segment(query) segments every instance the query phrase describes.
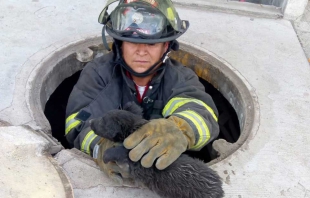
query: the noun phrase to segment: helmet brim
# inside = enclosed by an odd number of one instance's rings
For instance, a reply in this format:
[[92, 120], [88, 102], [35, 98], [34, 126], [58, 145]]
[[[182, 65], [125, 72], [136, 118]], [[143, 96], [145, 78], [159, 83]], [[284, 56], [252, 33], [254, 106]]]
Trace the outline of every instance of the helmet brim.
[[185, 33], [189, 26], [189, 23], [187, 23], [186, 27], [182, 32], [178, 32], [175, 34], [167, 37], [155, 39], [147, 39], [136, 37], [127, 37], [121, 36], [116, 33], [112, 30], [106, 26], [105, 27], [106, 32], [112, 37], [115, 39], [123, 41], [125, 41], [133, 43], [153, 44], [157, 43], [161, 43], [175, 40], [176, 39]]

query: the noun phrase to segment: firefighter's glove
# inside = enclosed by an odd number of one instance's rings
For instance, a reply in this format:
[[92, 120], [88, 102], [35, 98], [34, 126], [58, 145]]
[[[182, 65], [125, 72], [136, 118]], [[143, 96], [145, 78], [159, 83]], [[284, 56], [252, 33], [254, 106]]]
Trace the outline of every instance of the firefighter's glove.
[[121, 184], [123, 183], [123, 178], [130, 178], [129, 167], [128, 163], [120, 163], [116, 161], [110, 161], [106, 163], [103, 160], [105, 152], [110, 148], [113, 148], [118, 146], [122, 144], [120, 143], [116, 143], [107, 139], [103, 138], [101, 138], [101, 139], [97, 145], [98, 149], [98, 154], [97, 152], [95, 156], [94, 154], [94, 158], [101, 170], [107, 174], [109, 178], [118, 183]]
[[193, 146], [195, 142], [195, 136], [193, 131], [189, 124], [184, 120], [175, 116], [171, 116], [167, 119], [155, 119], [150, 121], [137, 130], [124, 140], [124, 146], [128, 149], [132, 149], [129, 154], [130, 160], [137, 162], [142, 158], [141, 162], [142, 166], [148, 168], [152, 166], [157, 158], [156, 165], [157, 169], [161, 170], [164, 169], [174, 162], [182, 153]]

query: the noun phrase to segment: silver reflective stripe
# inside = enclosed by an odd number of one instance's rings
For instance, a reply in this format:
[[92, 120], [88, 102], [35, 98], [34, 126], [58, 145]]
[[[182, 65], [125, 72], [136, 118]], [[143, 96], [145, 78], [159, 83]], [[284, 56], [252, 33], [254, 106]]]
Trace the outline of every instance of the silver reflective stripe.
[[175, 97], [177, 98], [173, 98], [170, 100], [168, 102], [164, 108], [162, 112], [163, 116], [166, 117], [170, 116], [171, 115], [180, 107], [188, 103], [189, 103], [193, 102], [202, 106], [205, 107], [206, 110], [209, 111], [209, 112], [215, 120], [216, 122], [218, 119], [213, 110], [213, 109], [206, 104], [202, 101], [197, 99], [189, 98], [181, 98]]
[[99, 146], [100, 145], [96, 144], [93, 150], [93, 158], [96, 159], [98, 158]]
[[199, 139], [196, 144], [191, 148], [189, 149], [199, 149], [205, 145], [211, 137], [209, 129], [203, 118], [204, 117], [202, 117], [194, 111], [188, 110], [189, 111], [185, 111], [178, 113], [175, 114], [183, 116], [192, 122], [196, 128], [199, 134]]
[[81, 123], [81, 121], [75, 119], [75, 118], [78, 113], [75, 113], [71, 115], [66, 119], [66, 123], [65, 134], [66, 136], [70, 131]]
[[66, 129], [73, 123], [77, 121], [79, 120], [77, 120], [73, 118], [74, 119], [72, 119], [66, 123]]
[[84, 138], [81, 145], [81, 150], [88, 154], [90, 154], [90, 146], [92, 142], [93, 142], [96, 137], [99, 137], [94, 133], [95, 132], [91, 130], [91, 132], [90, 130]]

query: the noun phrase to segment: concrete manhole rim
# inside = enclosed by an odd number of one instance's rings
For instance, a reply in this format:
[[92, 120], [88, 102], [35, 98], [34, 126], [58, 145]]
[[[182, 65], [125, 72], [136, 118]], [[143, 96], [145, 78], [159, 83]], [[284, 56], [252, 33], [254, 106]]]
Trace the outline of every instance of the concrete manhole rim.
[[[233, 85], [238, 86], [237, 90], [241, 97], [242, 101], [240, 101], [245, 108], [244, 122], [241, 126], [241, 134], [237, 142], [229, 145], [229, 152], [221, 153], [221, 156], [208, 163], [210, 166], [221, 161], [232, 155], [240, 148], [244, 145], [248, 138], [252, 139], [255, 135], [259, 126], [259, 107], [256, 94], [254, 89], [240, 73], [230, 64], [215, 54], [203, 48], [180, 40], [180, 49], [191, 53], [219, 70]], [[44, 106], [42, 103], [42, 92], [44, 81], [50, 74], [58, 63], [65, 58], [71, 55], [72, 56], [76, 51], [87, 48], [91, 46], [97, 46], [102, 43], [101, 36], [96, 35], [78, 39], [69, 41], [63, 40], [61, 45], [57, 48], [52, 52], [42, 53], [42, 59], [37, 59], [37, 63], [33, 63], [35, 66], [28, 79], [26, 87], [26, 102], [33, 120], [39, 129], [45, 132], [50, 131], [50, 125], [44, 114]], [[63, 75], [57, 86], [49, 88], [52, 93], [63, 80], [79, 70], [75, 68], [77, 71], [72, 70], [70, 74]], [[231, 102], [223, 92], [219, 88], [219, 90], [231, 104]], [[48, 101], [48, 97], [44, 96], [45, 98], [44, 104]], [[236, 107], [232, 104], [234, 108]]]
[[[180, 49], [192, 53], [196, 56], [207, 62], [212, 64], [212, 66], [217, 68], [226, 75], [234, 85], [238, 85], [238, 90], [240, 94], [246, 108], [246, 115], [244, 115], [245, 119], [243, 124], [243, 128], [241, 125], [241, 133], [238, 141], [233, 144], [227, 143], [227, 150], [220, 154], [222, 155], [206, 164], [210, 166], [216, 164], [220, 166], [220, 164], [229, 162], [229, 159], [235, 157], [234, 155], [240, 155], [235, 151], [242, 150], [247, 150], [248, 145], [249, 141], [255, 137], [260, 125], [260, 112], [259, 107], [258, 98], [255, 92], [255, 89], [240, 72], [229, 63], [225, 60], [214, 53], [206, 49], [196, 45], [184, 41], [180, 41]], [[228, 98], [226, 93], [219, 89], [218, 89], [225, 97], [230, 103], [232, 102]], [[209, 77], [207, 80], [217, 88]], [[204, 79], [206, 78], [199, 75], [198, 76]], [[235, 108], [236, 111], [235, 105], [231, 104]]]

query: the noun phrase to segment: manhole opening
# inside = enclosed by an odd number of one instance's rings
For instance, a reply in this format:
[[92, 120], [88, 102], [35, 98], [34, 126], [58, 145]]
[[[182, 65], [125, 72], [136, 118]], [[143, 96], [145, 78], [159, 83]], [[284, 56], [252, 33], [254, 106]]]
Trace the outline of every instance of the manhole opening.
[[71, 148], [65, 137], [65, 122], [66, 118], [65, 116], [68, 99], [70, 94], [80, 75], [81, 71], [81, 70], [72, 75], [72, 76], [65, 79], [57, 88], [51, 95], [45, 106], [44, 113], [49, 122], [50, 123], [52, 136], [58, 140], [64, 147], [65, 148]]
[[216, 140], [223, 139], [230, 143], [236, 143], [240, 136], [240, 127], [238, 119], [236, 112], [230, 103], [226, 99], [214, 86], [207, 81], [199, 77], [200, 82], [204, 85], [206, 91], [212, 98], [218, 110], [219, 114], [218, 120], [220, 131], [218, 138], [203, 148], [202, 150], [198, 152], [194, 151], [190, 152], [186, 151], [193, 157], [197, 157], [207, 163], [216, 158], [219, 157], [219, 153], [212, 148], [212, 143]]
[[[214, 141], [212, 145], [207, 146], [199, 152], [191, 152], [190, 154], [203, 160], [210, 165], [214, 164], [228, 157], [240, 148], [244, 144], [255, 125], [256, 115], [255, 97], [249, 89], [250, 85], [245, 80], [233, 67], [215, 55], [202, 49], [180, 42], [180, 51], [171, 53], [172, 58], [180, 62], [184, 65], [192, 69], [198, 75], [206, 90], [213, 98], [219, 111], [220, 136]], [[108, 53], [101, 44], [101, 37], [92, 37], [68, 44], [58, 49], [38, 64], [36, 70], [32, 73], [27, 91], [27, 103], [30, 108], [36, 127], [44, 133], [53, 137], [59, 141], [65, 148], [70, 148], [64, 136], [65, 124], [65, 112], [68, 99], [74, 85], [77, 81], [82, 70], [86, 63], [77, 60], [77, 52], [83, 52], [79, 54], [90, 55], [95, 58], [104, 54]], [[89, 61], [88, 57], [80, 57], [82, 60]], [[109, 38], [110, 43], [112, 38]]]
[[[81, 73], [81, 69], [69, 77], [62, 81], [60, 85], [56, 89], [50, 96], [45, 106], [44, 113], [50, 124], [52, 136], [58, 140], [65, 148], [70, 148], [70, 147], [64, 135], [65, 133], [65, 114], [68, 98]], [[217, 139], [223, 139], [230, 143], [235, 143], [238, 139], [240, 135], [240, 129], [238, 117], [235, 110], [232, 106], [220, 92], [211, 84], [207, 81], [200, 77], [199, 79], [204, 86], [207, 93], [211, 95], [216, 105], [219, 112], [219, 116], [220, 134]], [[209, 162], [214, 159], [218, 157], [218, 153], [212, 148], [212, 142], [208, 146], [204, 147], [201, 151], [197, 152], [188, 152], [191, 156], [196, 157], [206, 162]], [[75, 62], [75, 58], [72, 56], [71, 60], [64, 61], [66, 64]]]

